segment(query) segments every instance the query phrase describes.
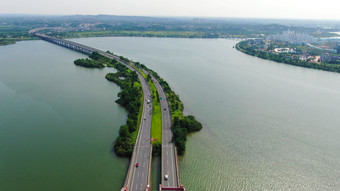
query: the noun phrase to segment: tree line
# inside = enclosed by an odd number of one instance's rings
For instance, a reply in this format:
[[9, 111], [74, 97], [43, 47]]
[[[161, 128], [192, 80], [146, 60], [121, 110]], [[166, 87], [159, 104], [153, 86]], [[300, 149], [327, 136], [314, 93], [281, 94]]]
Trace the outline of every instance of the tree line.
[[97, 52], [93, 52], [89, 57], [91, 58], [82, 59], [78, 59], [74, 61], [75, 66], [76, 65], [85, 67], [90, 68], [103, 68], [109, 64], [106, 63], [109, 63], [111, 59], [107, 57], [101, 55]]
[[124, 65], [118, 62], [114, 59], [111, 59], [102, 55], [97, 52], [93, 52], [88, 58], [84, 59], [78, 59], [73, 62], [76, 64], [84, 67], [95, 68], [102, 68], [106, 66], [113, 67], [117, 69], [117, 73], [108, 73], [105, 77], [106, 79], [115, 83], [121, 87], [121, 92], [118, 93], [118, 98], [115, 102], [126, 108], [128, 112], [128, 118], [125, 125], [120, 126], [119, 131], [119, 135], [116, 140], [114, 144], [113, 148], [116, 154], [120, 156], [130, 156], [132, 153], [134, 142], [132, 135], [136, 132], [137, 128], [138, 116], [141, 105], [142, 89], [136, 72], [130, 70]]
[[169, 102], [172, 116], [172, 124], [173, 140], [175, 143], [179, 155], [183, 155], [185, 151], [186, 147], [187, 136], [189, 133], [201, 130], [203, 126], [200, 122], [196, 120], [194, 116], [190, 115], [188, 116], [184, 116], [183, 113], [184, 106], [179, 97], [171, 88], [167, 82], [162, 78], [154, 71], [148, 68], [143, 64], [138, 63], [140, 62], [135, 62], [134, 65], [139, 68], [146, 70], [149, 74], [146, 79], [152, 80], [150, 74], [155, 77], [162, 87], [166, 94]]
[[[94, 69], [93, 64], [98, 63], [103, 64], [99, 67], [113, 67], [117, 69], [117, 73], [108, 73], [105, 77], [106, 79], [115, 83], [123, 90], [117, 94], [119, 98], [115, 102], [126, 108], [128, 112], [128, 118], [125, 125], [122, 125], [119, 129], [119, 135], [116, 140], [113, 147], [116, 154], [120, 156], [131, 156], [134, 144], [133, 135], [138, 128], [137, 127], [138, 117], [141, 105], [142, 89], [136, 72], [129, 69], [127, 67], [116, 60], [108, 58], [96, 52], [95, 52], [90, 55], [90, 59], [79, 59], [74, 62], [76, 63], [89, 63], [93, 65], [88, 66]], [[144, 65], [134, 61], [134, 65], [149, 72], [147, 79], [151, 80], [150, 74], [156, 78], [164, 90], [169, 101], [173, 122], [172, 121], [173, 140], [180, 155], [184, 154], [186, 146], [187, 135], [192, 132], [198, 131], [202, 128], [202, 124], [196, 120], [194, 116], [184, 116], [183, 113], [184, 106], [179, 97], [171, 88], [167, 82], [163, 79], [154, 71], [148, 68]], [[121, 57], [121, 59], [126, 62], [131, 62], [127, 58]], [[156, 150], [162, 149], [160, 145], [156, 145]], [[87, 67], [87, 64], [81, 65]]]
[[126, 124], [120, 127], [119, 131], [119, 135], [116, 140], [114, 146], [114, 150], [117, 155], [122, 156], [129, 156], [132, 154], [134, 142], [133, 143], [132, 135], [137, 129], [138, 115], [140, 110], [141, 104], [142, 91], [140, 83], [138, 77], [137, 73], [128, 69], [127, 67], [120, 63], [114, 60], [110, 63], [114, 62], [114, 66], [119, 71], [116, 73], [109, 73], [104, 77], [108, 80], [114, 82], [121, 87], [122, 91], [118, 93], [118, 100], [115, 102], [126, 108], [128, 112], [128, 118]]

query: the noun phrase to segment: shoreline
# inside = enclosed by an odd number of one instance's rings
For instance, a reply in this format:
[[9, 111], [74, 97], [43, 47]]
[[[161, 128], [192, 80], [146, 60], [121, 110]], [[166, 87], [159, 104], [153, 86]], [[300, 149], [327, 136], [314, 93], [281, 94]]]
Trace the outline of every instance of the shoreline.
[[[102, 35], [104, 36], [99, 35], [96, 35], [92, 36], [74, 37], [58, 37], [56, 38], [67, 39], [88, 38], [96, 38], [115, 37], [131, 37], [150, 38], [160, 38], [179, 39], [219, 39], [234, 40], [239, 41], [243, 39], [248, 39], [250, 38], [232, 37], [183, 37], [179, 36], [175, 37], [169, 36], [149, 36], [135, 35], [129, 36], [131, 35]], [[27, 38], [25, 39], [16, 39], [14, 40], [10, 43], [3, 43], [2, 45], [1, 40], [3, 39], [0, 39], [0, 46], [3, 46], [15, 44], [18, 42], [24, 41], [35, 40], [42, 40], [38, 38]], [[54, 37], [56, 37], [55, 35]]]
[[239, 51], [251, 56], [254, 56], [265, 60], [269, 60], [277, 63], [281, 63], [296, 66], [313, 69], [321, 70], [325, 71], [332, 72], [340, 73], [340, 65], [333, 64], [329, 64], [321, 63], [323, 64], [312, 63], [305, 61], [298, 60], [294, 59], [287, 59], [282, 56], [283, 55], [275, 54], [268, 54], [261, 51], [249, 50], [251, 49], [245, 50], [244, 48], [240, 47], [240, 44], [245, 41], [239, 41], [235, 46], [235, 48]]

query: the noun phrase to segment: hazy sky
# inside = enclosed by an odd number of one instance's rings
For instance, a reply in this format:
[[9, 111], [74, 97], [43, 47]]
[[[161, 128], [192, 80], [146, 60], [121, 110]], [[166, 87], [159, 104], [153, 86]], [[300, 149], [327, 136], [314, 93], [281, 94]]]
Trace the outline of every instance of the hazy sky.
[[242, 17], [265, 18], [282, 18], [319, 19], [333, 19], [340, 20], [340, 0], [1, 0], [0, 7], [0, 14], [56, 14], [60, 15], [83, 14], [100, 14], [123, 15], [150, 16], [191, 16], [214, 17]]

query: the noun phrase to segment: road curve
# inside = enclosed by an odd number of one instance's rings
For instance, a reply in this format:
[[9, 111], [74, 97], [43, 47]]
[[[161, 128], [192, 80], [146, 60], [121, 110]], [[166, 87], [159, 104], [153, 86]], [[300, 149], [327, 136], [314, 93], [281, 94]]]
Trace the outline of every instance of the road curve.
[[[171, 126], [172, 128], [172, 121], [171, 112], [168, 100], [165, 92], [158, 81], [151, 75], [153, 81], [157, 90], [160, 100], [162, 115], [162, 149], [161, 164], [162, 162], [161, 169], [161, 181], [162, 187], [173, 188], [179, 188], [180, 186], [179, 176], [177, 166], [177, 154], [175, 150], [175, 145], [172, 138], [173, 136]], [[165, 180], [165, 175], [167, 175], [169, 179]], [[143, 70], [144, 73], [148, 74], [148, 72]]]
[[[151, 162], [152, 158], [151, 151], [152, 153], [151, 136], [152, 108], [148, 106], [153, 104], [151, 103], [153, 102], [147, 103], [146, 99], [153, 100], [148, 97], [151, 93], [149, 85], [145, 79], [140, 72], [133, 67], [132, 68], [132, 64], [121, 60], [120, 57], [85, 45], [67, 40], [54, 38], [44, 34], [35, 33], [34, 35], [39, 37], [45, 40], [72, 50], [80, 52], [89, 55], [93, 53], [93, 52], [97, 52], [102, 55], [116, 60], [126, 66], [131, 70], [136, 72], [141, 83], [142, 88], [144, 97], [143, 107], [143, 111], [139, 131], [137, 137], [136, 143], [134, 147], [130, 163], [123, 190], [134, 191], [144, 191], [148, 190], [151, 181], [150, 174]], [[136, 167], [136, 162], [140, 163], [138, 167]]]
[[[144, 98], [143, 105], [143, 111], [141, 119], [140, 127], [137, 138], [136, 143], [134, 147], [129, 167], [128, 172], [124, 186], [126, 187], [128, 191], [144, 191], [149, 189], [151, 181], [150, 172], [152, 156], [151, 134], [152, 112], [152, 104], [151, 91], [148, 83], [139, 71], [132, 67], [131, 64], [120, 60], [117, 56], [109, 54], [105, 52], [98, 52], [101, 54], [108, 57], [115, 59], [121, 63], [125, 65], [131, 70], [137, 72], [140, 81], [142, 86]], [[137, 162], [140, 166], [136, 167]], [[149, 102], [146, 100], [150, 100]]]
[[[94, 52], [97, 52], [102, 55], [116, 60], [126, 66], [131, 70], [136, 72], [141, 83], [144, 97], [143, 106], [143, 111], [139, 130], [135, 146], [134, 147], [130, 163], [123, 190], [136, 191], [149, 191], [151, 181], [150, 172], [152, 156], [151, 134], [152, 112], [152, 101], [150, 88], [146, 80], [140, 72], [134, 68], [132, 63], [128, 63], [122, 60], [118, 56], [84, 45], [67, 40], [54, 38], [43, 34], [35, 33], [35, 35], [45, 40], [64, 47], [89, 55]], [[162, 114], [162, 158], [161, 181], [162, 187], [173, 188], [179, 188], [180, 185], [178, 167], [176, 147], [172, 141], [172, 133], [171, 128], [172, 124], [171, 117], [171, 113], [167, 97], [163, 89], [157, 80], [151, 75], [160, 98]], [[167, 175], [168, 179], [165, 179], [165, 175]], [[142, 71], [146, 74], [149, 72]], [[150, 102], [146, 101], [150, 99]], [[138, 163], [138, 168], [136, 165]]]

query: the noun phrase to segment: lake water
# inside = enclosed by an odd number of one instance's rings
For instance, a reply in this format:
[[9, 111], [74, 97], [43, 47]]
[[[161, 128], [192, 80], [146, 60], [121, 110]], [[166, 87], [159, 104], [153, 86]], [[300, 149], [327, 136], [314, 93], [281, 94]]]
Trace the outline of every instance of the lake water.
[[116, 85], [107, 81], [104, 77], [109, 69], [102, 70], [98, 69], [93, 70], [75, 66], [72, 61], [86, 56], [42, 41], [29, 41], [27, 42], [20, 42], [14, 45], [0, 47], [0, 191], [23, 191], [100, 190], [119, 190], [123, 182], [128, 160], [116, 157], [112, 152], [112, 144], [118, 133], [119, 126], [125, 123], [127, 112], [115, 103], [119, 89]]
[[[180, 160], [180, 170], [181, 180], [188, 190], [197, 191], [212, 190], [340, 190], [340, 78], [340, 74], [296, 67], [264, 60], [246, 55], [232, 48], [237, 41], [218, 39], [190, 39], [114, 37], [110, 38], [88, 38], [71, 40], [104, 50], [108, 50], [142, 63], [158, 72], [180, 96], [185, 106], [185, 113], [194, 115], [205, 126], [200, 132], [190, 135], [187, 145], [187, 152]], [[87, 69], [74, 66], [72, 60], [85, 56], [43, 41], [28, 41], [0, 48], [0, 191], [43, 190], [118, 190], [122, 184], [129, 160], [116, 157], [111, 151], [112, 142], [117, 135], [118, 128], [126, 120], [126, 112], [114, 102], [119, 91], [117, 86], [105, 80], [106, 69]]]

